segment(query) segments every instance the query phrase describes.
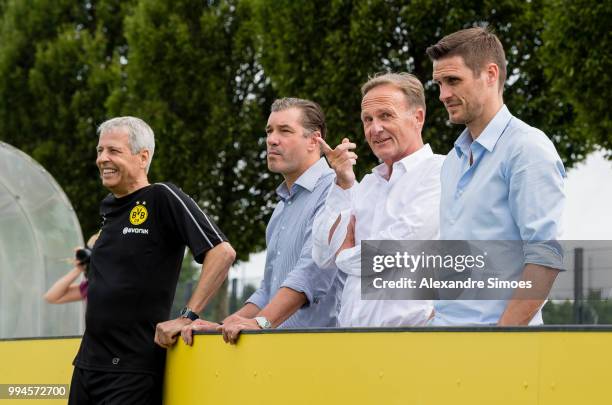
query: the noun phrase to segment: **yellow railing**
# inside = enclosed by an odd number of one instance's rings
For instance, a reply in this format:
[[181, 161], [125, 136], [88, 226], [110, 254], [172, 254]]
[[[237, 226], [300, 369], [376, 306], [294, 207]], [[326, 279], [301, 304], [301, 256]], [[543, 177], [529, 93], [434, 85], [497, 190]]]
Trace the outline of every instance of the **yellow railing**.
[[503, 331], [488, 329], [434, 330], [339, 331], [324, 333], [264, 333], [243, 335], [236, 346], [227, 345], [216, 335], [198, 335], [192, 348], [181, 344], [170, 351], [167, 368], [165, 397], [167, 404], [205, 403], [210, 404], [345, 404], [534, 404], [543, 405], [612, 403], [610, 368], [612, 364], [612, 330], [563, 330], [507, 329]]
[[[544, 405], [612, 403], [612, 390], [609, 381], [612, 362], [612, 328], [561, 328], [548, 327], [540, 329], [421, 329], [278, 331], [243, 334], [236, 346], [226, 345], [218, 334], [196, 335], [194, 347], [188, 347], [181, 342], [169, 351], [165, 382], [165, 403], [169, 405], [200, 404], [439, 404], [531, 404]], [[78, 347], [78, 339], [45, 339], [35, 340], [0, 341], [0, 383], [69, 383], [72, 370], [71, 362]], [[45, 404], [66, 402], [49, 400]]]
[[[12, 340], [0, 340], [0, 384], [12, 384], [16, 385], [33, 384], [44, 386], [51, 384], [69, 384], [71, 379], [73, 369], [72, 362], [77, 352], [80, 342], [80, 338], [63, 338], [61, 339], [34, 339]], [[66, 399], [24, 399], [18, 400], [0, 399], [0, 405], [14, 403], [19, 405], [36, 404], [52, 405], [59, 404], [66, 404]]]

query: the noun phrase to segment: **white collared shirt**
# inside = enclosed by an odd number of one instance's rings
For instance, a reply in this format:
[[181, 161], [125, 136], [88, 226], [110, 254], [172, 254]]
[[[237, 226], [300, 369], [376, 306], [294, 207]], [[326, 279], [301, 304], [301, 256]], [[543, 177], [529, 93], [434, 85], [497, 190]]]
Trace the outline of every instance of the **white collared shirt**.
[[[347, 277], [342, 295], [339, 323], [342, 327], [412, 326], [425, 324], [432, 311], [432, 302], [424, 300], [361, 300], [361, 240], [426, 240], [439, 239], [440, 171], [444, 156], [433, 154], [430, 145], [424, 145], [421, 149], [393, 164], [393, 171], [387, 181], [388, 168], [384, 163], [376, 167], [358, 183], [345, 191], [335, 183], [330, 190], [324, 207], [315, 218], [313, 229], [313, 259], [320, 268], [331, 270], [337, 268], [346, 273]], [[336, 258], [335, 253], [345, 239], [347, 226], [352, 214], [356, 217], [355, 247], [343, 250]], [[329, 243], [329, 232], [339, 215], [341, 219]]]

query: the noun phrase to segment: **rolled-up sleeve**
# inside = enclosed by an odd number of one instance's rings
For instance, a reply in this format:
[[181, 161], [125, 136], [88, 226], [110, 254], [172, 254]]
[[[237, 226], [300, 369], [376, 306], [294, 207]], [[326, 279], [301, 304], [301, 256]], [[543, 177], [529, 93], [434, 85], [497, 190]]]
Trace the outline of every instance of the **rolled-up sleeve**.
[[512, 165], [509, 182], [509, 197], [510, 209], [518, 227], [524, 244], [523, 248], [525, 264], [530, 263], [563, 270], [563, 249], [558, 240], [561, 230], [561, 223], [565, 200], [564, 183], [565, 171], [563, 165], [552, 144], [547, 141], [539, 141], [534, 147], [521, 149]]

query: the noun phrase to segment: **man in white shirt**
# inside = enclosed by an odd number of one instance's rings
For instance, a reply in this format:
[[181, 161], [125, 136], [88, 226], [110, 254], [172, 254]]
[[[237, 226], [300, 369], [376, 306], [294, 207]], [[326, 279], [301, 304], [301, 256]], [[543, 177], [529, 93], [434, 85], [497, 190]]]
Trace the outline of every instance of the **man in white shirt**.
[[432, 314], [432, 302], [427, 300], [363, 300], [361, 296], [361, 240], [429, 240], [438, 238], [439, 226], [440, 171], [444, 156], [433, 154], [430, 146], [423, 144], [421, 133], [425, 118], [425, 98], [422, 83], [414, 76], [407, 73], [386, 73], [372, 78], [362, 86], [361, 118], [366, 139], [373, 153], [383, 162], [357, 183], [352, 166], [356, 163], [355, 144], [346, 138], [334, 150], [319, 138], [323, 151], [336, 174], [336, 179], [327, 197], [325, 206], [316, 217], [313, 227], [313, 258], [319, 267], [329, 269], [337, 267], [347, 276], [341, 300], [341, 308], [338, 318], [341, 327], [396, 326], [424, 325]]

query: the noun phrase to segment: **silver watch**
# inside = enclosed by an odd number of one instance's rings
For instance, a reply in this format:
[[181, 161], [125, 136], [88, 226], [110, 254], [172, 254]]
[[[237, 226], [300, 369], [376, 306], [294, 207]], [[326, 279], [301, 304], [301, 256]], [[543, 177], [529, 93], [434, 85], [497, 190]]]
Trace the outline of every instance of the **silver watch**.
[[261, 329], [271, 329], [272, 327], [272, 325], [268, 319], [264, 317], [260, 316], [261, 317], [256, 317], [254, 318], [257, 323]]

